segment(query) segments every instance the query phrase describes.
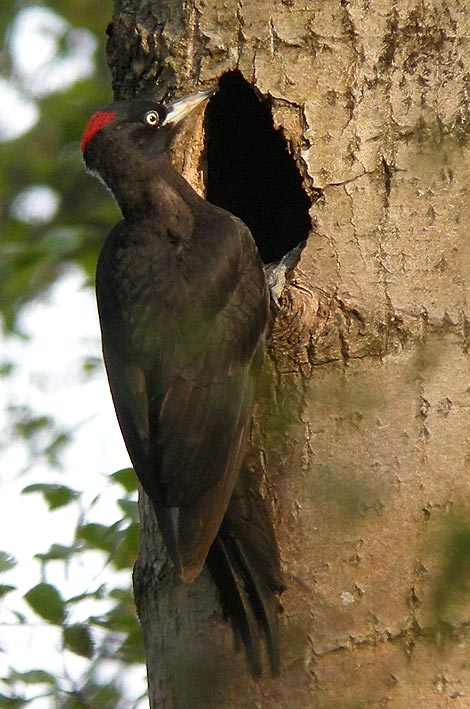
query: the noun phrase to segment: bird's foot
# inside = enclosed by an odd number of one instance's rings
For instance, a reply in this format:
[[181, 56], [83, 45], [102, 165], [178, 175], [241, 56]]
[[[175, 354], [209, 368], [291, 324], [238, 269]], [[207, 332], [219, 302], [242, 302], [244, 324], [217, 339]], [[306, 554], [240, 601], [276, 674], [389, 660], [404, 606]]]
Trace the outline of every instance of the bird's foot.
[[279, 311], [280, 308], [280, 299], [283, 291], [287, 283], [288, 277], [298, 262], [302, 251], [305, 245], [305, 240], [290, 251], [278, 262], [267, 264], [265, 270], [268, 285], [270, 292], [272, 302]]

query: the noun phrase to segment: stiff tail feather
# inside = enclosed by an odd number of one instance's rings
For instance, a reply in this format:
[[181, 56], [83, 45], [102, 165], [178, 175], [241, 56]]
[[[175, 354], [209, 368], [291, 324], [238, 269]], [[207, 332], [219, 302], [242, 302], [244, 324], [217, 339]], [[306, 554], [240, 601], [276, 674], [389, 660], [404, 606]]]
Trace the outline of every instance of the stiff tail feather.
[[207, 558], [208, 568], [219, 592], [224, 617], [231, 622], [237, 646], [243, 643], [249, 668], [254, 678], [262, 675], [262, 645], [265, 645], [272, 676], [280, 673], [280, 660], [278, 621], [280, 606], [278, 595], [284, 590], [284, 585], [277, 545], [267, 506], [256, 485], [251, 485], [253, 478], [251, 471], [245, 466], [241, 472], [222, 525]]

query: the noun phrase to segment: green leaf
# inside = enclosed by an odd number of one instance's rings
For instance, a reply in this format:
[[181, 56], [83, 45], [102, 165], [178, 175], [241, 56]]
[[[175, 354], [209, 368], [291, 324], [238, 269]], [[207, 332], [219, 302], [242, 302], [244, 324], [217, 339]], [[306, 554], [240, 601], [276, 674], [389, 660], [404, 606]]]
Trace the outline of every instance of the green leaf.
[[103, 685], [97, 685], [97, 684], [89, 689], [88, 694], [91, 698], [91, 702], [89, 706], [98, 707], [101, 709], [116, 709], [114, 708], [122, 704], [122, 691], [117, 682], [109, 682]]
[[132, 568], [136, 558], [138, 550], [139, 528], [138, 523], [131, 523], [121, 534], [121, 538], [112, 555], [112, 563], [115, 568], [121, 570], [121, 569]]
[[28, 591], [24, 596], [25, 599], [35, 613], [47, 621], [54, 624], [61, 624], [65, 620], [66, 612], [64, 601], [55, 586], [45, 583], [40, 583]]
[[66, 604], [70, 605], [78, 603], [84, 600], [91, 600], [89, 599], [102, 600], [107, 594], [107, 588], [105, 584], [101, 584], [95, 591], [87, 592], [70, 597], [66, 600]]
[[111, 476], [112, 479], [118, 483], [124, 488], [126, 492], [131, 492], [135, 491], [137, 486], [136, 477], [135, 473], [133, 468], [126, 468], [115, 472]]
[[91, 633], [88, 627], [82, 624], [76, 624], [74, 625], [63, 627], [63, 642], [65, 648], [76, 654], [89, 659], [93, 656], [94, 646]]
[[138, 504], [135, 500], [121, 499], [117, 501], [119, 506], [126, 516], [128, 518], [133, 522], [138, 522], [139, 520]]
[[89, 376], [102, 369], [103, 366], [102, 359], [97, 357], [90, 356], [86, 357], [82, 363], [82, 370], [85, 375]]
[[12, 375], [16, 365], [14, 362], [9, 361], [5, 361], [0, 364], [0, 377], [6, 377]]
[[145, 659], [143, 645], [142, 630], [140, 624], [136, 621], [133, 627], [128, 631], [118, 652], [119, 658], [122, 661], [127, 664], [145, 664]]
[[107, 526], [96, 523], [89, 523], [79, 528], [77, 532], [78, 538], [84, 541], [89, 548], [99, 549], [107, 552], [111, 555], [120, 540], [120, 533], [117, 525]]
[[44, 497], [48, 505], [50, 510], [56, 509], [65, 506], [69, 504], [79, 497], [80, 493], [66, 486], [58, 484], [47, 484], [37, 483], [25, 487], [22, 491], [23, 494], [28, 494], [34, 492], [40, 492]]
[[12, 610], [12, 612], [18, 623], [18, 624], [22, 625], [26, 624], [27, 620], [26, 616], [24, 614], [14, 610]]
[[133, 596], [129, 588], [120, 588], [118, 587], [111, 590], [108, 594], [109, 598], [115, 599], [122, 604], [127, 604], [130, 606], [134, 607]]
[[39, 559], [40, 561], [59, 560], [67, 560], [72, 556], [82, 551], [81, 547], [77, 546], [68, 546], [57, 544], [52, 544], [48, 552], [44, 553], [39, 553], [35, 554], [35, 558]]
[[[112, 606], [108, 612], [98, 617], [94, 616], [90, 617], [90, 622], [95, 625], [109, 629], [112, 633], [122, 633], [126, 634], [130, 632], [136, 627], [141, 627], [135, 611], [135, 604], [130, 591], [123, 599]], [[113, 592], [109, 595], [113, 598]], [[117, 588], [116, 591], [121, 592]]]
[[1, 693], [0, 694], [0, 706], [5, 709], [17, 709], [25, 706], [28, 702], [24, 699], [16, 695], [16, 691], [14, 697], [11, 696], [9, 697]]
[[56, 678], [51, 674], [43, 670], [36, 669], [34, 670], [30, 670], [22, 673], [15, 671], [13, 675], [16, 680], [29, 684], [47, 684], [56, 685]]
[[8, 593], [14, 590], [16, 590], [16, 587], [14, 586], [4, 584], [0, 584], [0, 599], [2, 598]]
[[14, 567], [17, 563], [16, 559], [9, 553], [4, 551], [0, 551], [0, 573], [7, 571]]

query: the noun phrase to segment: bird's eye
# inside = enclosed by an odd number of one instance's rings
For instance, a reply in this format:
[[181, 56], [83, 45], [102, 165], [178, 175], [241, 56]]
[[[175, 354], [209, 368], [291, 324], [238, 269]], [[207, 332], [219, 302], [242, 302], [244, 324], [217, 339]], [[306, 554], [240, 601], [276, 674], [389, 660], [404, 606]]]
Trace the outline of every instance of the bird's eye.
[[144, 119], [146, 124], [151, 127], [155, 127], [159, 124], [160, 118], [160, 117], [157, 111], [153, 110], [146, 112]]

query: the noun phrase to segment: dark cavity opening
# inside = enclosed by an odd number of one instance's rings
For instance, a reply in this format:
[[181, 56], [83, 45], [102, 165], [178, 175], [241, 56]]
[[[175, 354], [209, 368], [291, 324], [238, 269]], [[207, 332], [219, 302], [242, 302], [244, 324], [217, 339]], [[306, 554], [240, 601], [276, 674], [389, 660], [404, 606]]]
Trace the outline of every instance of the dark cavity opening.
[[286, 142], [280, 131], [274, 128], [269, 102], [260, 100], [239, 71], [229, 71], [220, 78], [218, 91], [210, 101], [206, 114], [207, 138], [207, 200], [226, 209], [242, 219], [250, 229], [265, 263], [277, 261], [307, 238], [311, 225], [309, 214], [310, 200], [302, 187], [302, 180], [293, 158], [288, 151]]

